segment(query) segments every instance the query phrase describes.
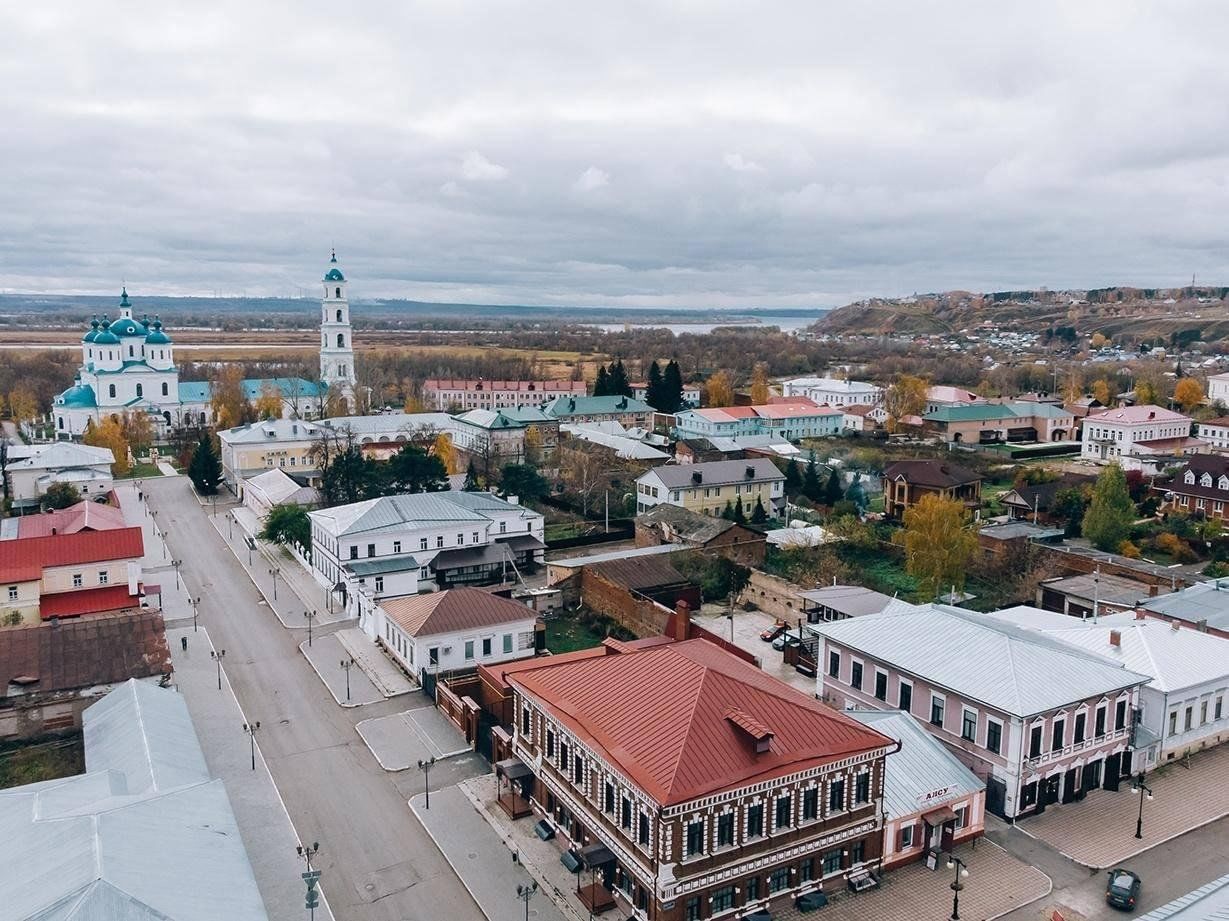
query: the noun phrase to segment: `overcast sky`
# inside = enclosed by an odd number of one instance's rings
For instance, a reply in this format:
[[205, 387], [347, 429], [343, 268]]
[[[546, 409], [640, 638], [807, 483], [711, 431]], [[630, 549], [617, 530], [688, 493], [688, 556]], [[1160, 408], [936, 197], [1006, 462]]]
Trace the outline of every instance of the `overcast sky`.
[[113, 2], [43, 0], [6, 6], [0, 41], [0, 166], [0, 289], [112, 293], [124, 278], [132, 292], [286, 294], [316, 283], [335, 242], [353, 295], [492, 303], [637, 305], [832, 306], [864, 296], [939, 290], [1139, 284], [1229, 283], [1229, 4], [1222, 2], [836, 3], [608, 3], [453, 2]]

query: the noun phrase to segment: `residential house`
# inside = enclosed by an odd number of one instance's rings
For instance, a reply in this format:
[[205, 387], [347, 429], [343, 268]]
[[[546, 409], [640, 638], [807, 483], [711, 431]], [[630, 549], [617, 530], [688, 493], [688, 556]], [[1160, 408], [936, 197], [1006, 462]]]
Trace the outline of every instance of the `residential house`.
[[1057, 404], [1016, 402], [1004, 403], [981, 402], [972, 404], [942, 406], [922, 417], [924, 430], [938, 436], [948, 443], [982, 444], [1004, 442], [1052, 442], [1067, 441], [1074, 437], [1075, 417], [1068, 411]]
[[1139, 601], [1139, 607], [1146, 615], [1229, 639], [1229, 580], [1215, 579], [1199, 583], [1177, 591]]
[[743, 565], [756, 566], [763, 564], [766, 550], [766, 541], [763, 533], [742, 526], [733, 521], [702, 514], [680, 507], [661, 503], [635, 519], [635, 542], [638, 547], [666, 544], [675, 544], [725, 556]]
[[422, 595], [400, 597], [377, 602], [374, 608], [375, 637], [407, 671], [419, 679], [424, 671], [468, 669], [535, 656], [537, 651], [538, 614], [527, 605], [474, 588], [458, 588]]
[[828, 622], [881, 613], [895, 600], [890, 596], [858, 585], [842, 585], [834, 584], [798, 593], [804, 599], [803, 610], [808, 623]]
[[1193, 420], [1181, 414], [1155, 405], [1138, 405], [1106, 410], [1087, 416], [1083, 424], [1081, 458], [1102, 462], [1117, 462], [1125, 469], [1153, 473], [1186, 455], [1206, 453], [1207, 443], [1190, 435]]
[[1218, 403], [1229, 406], [1229, 373], [1220, 373], [1209, 376], [1207, 380], [1207, 398], [1210, 403]]
[[319, 453], [321, 443], [328, 431], [321, 424], [298, 419], [270, 419], [218, 431], [224, 483], [239, 499], [244, 500], [245, 480], [277, 468], [297, 478], [304, 484], [314, 486], [320, 484]]
[[874, 383], [822, 377], [799, 377], [782, 382], [782, 392], [785, 397], [806, 397], [818, 404], [839, 407], [863, 404], [868, 405], [877, 405], [883, 401], [884, 389]]
[[[9, 496], [14, 509], [28, 509], [37, 508], [48, 488], [55, 483], [65, 483], [76, 487], [85, 499], [103, 498], [114, 488], [112, 465], [116, 459], [111, 449], [67, 442], [55, 442], [16, 451], [10, 447], [10, 457], [4, 474], [8, 482]], [[17, 452], [24, 456], [14, 458]]]
[[882, 478], [885, 501], [885, 513], [888, 518], [902, 519], [905, 511], [926, 495], [936, 495], [942, 498], [959, 500], [971, 511], [979, 510], [981, 501], [981, 476], [971, 469], [941, 460], [906, 460], [890, 464], [884, 471]]
[[7, 870], [0, 878], [0, 904], [9, 919], [144, 919], [266, 921], [268, 916], [223, 781], [211, 775], [182, 694], [131, 680], [111, 691], [84, 713], [84, 774], [12, 787], [0, 793], [0, 858]]
[[[701, 397], [701, 388], [699, 384], [684, 384], [682, 391], [682, 401], [684, 405], [694, 407], [699, 405]], [[648, 386], [647, 382], [634, 382], [629, 384], [633, 397], [638, 400], [647, 402]]]
[[833, 706], [849, 708], [900, 709], [914, 716], [964, 764], [987, 782], [987, 810], [1010, 820], [1079, 799], [1094, 788], [1114, 789], [1133, 770], [1133, 717], [1140, 689], [1149, 677], [1032, 631], [983, 614], [941, 605], [914, 606], [899, 604], [880, 614], [817, 625], [814, 629], [822, 638], [818, 695]]
[[984, 398], [973, 392], [963, 388], [941, 385], [928, 386], [924, 414], [934, 413], [943, 407], [977, 404], [987, 402]]
[[558, 396], [584, 397], [587, 393], [585, 381], [531, 380], [439, 379], [430, 378], [423, 382], [422, 393], [423, 401], [430, 408], [443, 412], [465, 412], [472, 409], [495, 411], [518, 406], [541, 406]]
[[737, 461], [717, 461], [697, 464], [661, 466], [647, 472], [637, 479], [637, 514], [643, 513], [660, 504], [670, 504], [703, 514], [720, 515], [728, 504], [740, 503], [749, 518], [758, 501], [770, 516], [775, 516], [784, 503], [784, 476], [772, 461], [763, 457]]
[[1164, 507], [1188, 514], [1210, 518], [1226, 519], [1226, 504], [1229, 500], [1229, 456], [1214, 454], [1204, 454], [1187, 457], [1183, 466], [1172, 478], [1164, 495]]
[[451, 491], [390, 496], [309, 512], [312, 528], [311, 570], [319, 582], [340, 596], [348, 613], [359, 618], [361, 627], [374, 637], [376, 628], [373, 607], [381, 599], [467, 585], [482, 585], [504, 581], [509, 574], [533, 572], [543, 559], [543, 515], [488, 493]]
[[842, 407], [842, 428], [846, 431], [862, 432], [867, 431], [875, 431], [883, 427], [887, 420], [887, 412], [881, 404], [874, 405], [866, 404], [855, 404]]
[[251, 510], [262, 521], [274, 505], [295, 505], [313, 508], [319, 501], [319, 495], [315, 487], [305, 486], [287, 474], [284, 469], [279, 467], [251, 477], [243, 481], [242, 490], [243, 504]]
[[1064, 516], [1054, 508], [1055, 498], [1065, 490], [1090, 488], [1095, 481], [1095, 476], [1065, 472], [1055, 479], [1043, 483], [1022, 485], [999, 495], [998, 501], [1007, 508], [1009, 517], [1013, 520], [1025, 520], [1048, 524], [1064, 520]]
[[525, 796], [591, 877], [590, 886], [580, 885], [578, 896], [597, 912], [614, 906], [620, 915], [670, 921], [746, 914], [811, 890], [837, 891], [868, 884], [881, 862], [884, 759], [896, 742], [821, 704], [705, 639], [685, 640], [645, 647], [621, 643], [616, 654], [580, 659], [509, 673], [514, 717], [511, 755], [496, 770], [520, 783]]
[[841, 433], [844, 417], [840, 410], [816, 405], [804, 399], [789, 403], [775, 402], [761, 405], [739, 406], [687, 410], [676, 414], [676, 433], [679, 438], [703, 438], [769, 435], [788, 441], [795, 441], [805, 438], [832, 436]]
[[559, 396], [544, 404], [541, 410], [561, 423], [618, 422], [626, 427], [650, 428], [655, 410], [645, 402], [624, 396], [613, 395], [609, 396]]
[[384, 460], [401, 449], [406, 443], [415, 443], [429, 446], [440, 433], [452, 435], [453, 417], [443, 412], [408, 413], [397, 411], [365, 416], [334, 417], [323, 421], [319, 425], [333, 433], [334, 442], [341, 445], [351, 441], [357, 444], [365, 455], [377, 460]]
[[872, 710], [847, 710], [847, 715], [874, 730], [901, 743], [899, 750], [889, 755], [885, 769], [884, 807], [886, 816], [882, 862], [885, 869], [923, 859], [927, 853], [949, 851], [982, 835], [985, 829], [985, 782], [973, 773], [911, 716], [902, 711]]
[[1125, 611], [1082, 621], [1034, 609], [1015, 608], [993, 614], [1150, 677], [1140, 692], [1134, 747], [1137, 753], [1135, 770], [1147, 770], [1229, 739], [1229, 639], [1152, 618], [1141, 612]]
[[80, 530], [75, 533], [51, 534], [0, 541], [0, 626], [35, 625], [41, 621], [114, 611], [131, 611], [142, 607], [144, 595], [141, 566], [144, 551], [141, 527], [127, 527], [105, 530]]
[[610, 449], [621, 459], [630, 460], [651, 464], [658, 464], [668, 462], [671, 456], [666, 452], [652, 446], [637, 438], [629, 437], [623, 427], [617, 423], [584, 423], [582, 424], [565, 424], [559, 427], [563, 435]]
[[1125, 577], [1098, 571], [1043, 580], [1037, 588], [1036, 597], [1038, 608], [1080, 619], [1134, 609], [1140, 600], [1155, 595], [1157, 587]]
[[1222, 416], [1214, 419], [1197, 423], [1197, 437], [1206, 442], [1215, 450], [1229, 450], [1229, 416]]
[[127, 524], [122, 510], [116, 506], [96, 501], [85, 500], [63, 509], [0, 520], [0, 541], [22, 538], [43, 537], [58, 534], [73, 534], [83, 531], [110, 531], [125, 528]]
[[131, 614], [110, 613], [88, 618], [43, 623], [12, 630], [0, 630], [0, 740], [23, 739], [80, 728], [83, 712], [113, 686], [132, 679], [159, 680], [172, 673], [172, 664], [161, 613], [145, 610]]

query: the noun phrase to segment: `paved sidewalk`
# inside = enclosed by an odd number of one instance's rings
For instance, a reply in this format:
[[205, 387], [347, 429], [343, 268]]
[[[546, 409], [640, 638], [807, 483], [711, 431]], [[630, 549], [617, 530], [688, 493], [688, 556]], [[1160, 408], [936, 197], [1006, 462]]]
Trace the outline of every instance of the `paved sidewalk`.
[[382, 700], [383, 696], [358, 666], [347, 671], [340, 667], [340, 663], [349, 658], [348, 650], [339, 642], [337, 633], [321, 636], [315, 636], [311, 645], [305, 639], [298, 647], [337, 703], [344, 707], [356, 707]]
[[[175, 687], [184, 696], [212, 775], [223, 779], [270, 921], [302, 921], [304, 886], [300, 875], [304, 868], [294, 848], [300, 842], [263, 758], [257, 733], [256, 770], [252, 770], [250, 741], [242, 727], [250, 718], [242, 712], [223, 668], [221, 690], [217, 689], [218, 669], [210, 654], [212, 647], [208, 633], [203, 627], [194, 633], [189, 626], [166, 631], [173, 655]], [[332, 921], [326, 899], [316, 913], [319, 921]], [[322, 892], [327, 895], [329, 879], [323, 878]], [[188, 637], [188, 650], [182, 650], [182, 637]], [[260, 714], [252, 713], [250, 720], [260, 720]]]
[[1193, 755], [1189, 769], [1173, 761], [1148, 775], [1145, 782], [1153, 790], [1154, 800], [1143, 802], [1143, 839], [1134, 838], [1140, 803], [1138, 795], [1132, 791], [1131, 780], [1124, 778], [1119, 791], [1092, 790], [1084, 801], [1048, 809], [1043, 815], [1024, 819], [1016, 824], [1020, 830], [1049, 844], [1077, 863], [1093, 869], [1105, 869], [1167, 841], [1229, 814], [1229, 746], [1223, 745]]
[[[431, 793], [429, 810], [422, 793], [409, 800], [410, 808], [447, 859], [489, 921], [525, 921], [527, 906], [517, 898], [517, 886], [530, 883], [530, 877], [523, 868], [512, 860], [509, 848], [475, 810], [470, 801], [458, 787], [450, 787]], [[567, 921], [543, 891], [538, 891], [528, 903], [528, 921]]]
[[169, 626], [185, 622], [191, 624], [192, 608], [189, 600], [190, 596], [182, 578], [177, 581], [175, 568], [171, 565], [172, 557], [163, 535], [142, 496], [138, 482], [129, 481], [115, 485], [115, 491], [120, 501], [120, 506], [128, 526], [141, 526], [145, 553], [142, 559], [142, 580], [147, 587], [157, 585], [161, 593], [160, 605], [163, 615]]
[[417, 765], [418, 761], [433, 758], [439, 760], [468, 754], [472, 751], [460, 731], [436, 708], [430, 705], [416, 709], [364, 720], [356, 724], [356, 730], [383, 769], [390, 772], [401, 771]]
[[168, 462], [162, 461], [158, 461], [156, 465], [163, 476], [171, 477], [175, 477], [180, 475], [176, 469]]
[[353, 657], [366, 676], [382, 696], [388, 698], [395, 697], [419, 690], [419, 686], [411, 681], [389, 658], [387, 654], [358, 627], [348, 627], [337, 631], [335, 635], [348, 654]]

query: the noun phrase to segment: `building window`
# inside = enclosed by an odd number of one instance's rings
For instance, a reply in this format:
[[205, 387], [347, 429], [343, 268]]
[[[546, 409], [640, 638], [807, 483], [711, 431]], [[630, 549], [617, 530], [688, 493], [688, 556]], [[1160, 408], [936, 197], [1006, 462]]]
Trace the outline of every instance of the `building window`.
[[163, 382], [161, 386], [162, 396], [166, 397], [169, 396], [169, 390], [167, 382]]
[[944, 708], [945, 702], [943, 698], [932, 695], [931, 702], [930, 723], [942, 728], [944, 719]]
[[733, 885], [729, 885], [713, 891], [712, 897], [711, 912], [714, 914], [732, 909], [734, 905], [735, 892]]
[[[1193, 707], [1189, 706], [1185, 708], [1184, 723], [1184, 731], [1188, 731], [1192, 728], [1193, 716]], [[100, 583], [102, 581], [100, 577]]]
[[803, 813], [802, 817], [804, 821], [818, 819], [818, 788], [811, 788], [803, 791], [802, 798], [802, 809]]
[[[546, 735], [546, 756], [553, 759], [555, 747], [555, 735], [553, 730], [548, 729]], [[612, 811], [613, 807], [607, 811]]]
[[620, 805], [620, 824], [623, 829], [631, 829], [631, 801], [626, 797], [622, 797]]
[[8, 601], [18, 601], [18, 586], [14, 585], [10, 585], [8, 588]]
[[440, 549], [444, 547], [444, 542], [445, 540], [443, 535], [438, 535], [436, 539], [436, 548]]
[[352, 561], [358, 559], [358, 549], [357, 545], [353, 545], [349, 547], [349, 557]]
[[862, 686], [863, 670], [863, 664], [854, 660], [851, 667], [851, 671], [850, 686], [861, 691]]
[[826, 876], [840, 872], [842, 868], [842, 851], [838, 848], [825, 852], [823, 856], [823, 874]]
[[[769, 893], [776, 892], [785, 889], [789, 886], [789, 880], [790, 872], [788, 867], [782, 867], [773, 871], [769, 878]], [[838, 857], [839, 860], [839, 851], [837, 851]]]
[[463, 533], [458, 533], [456, 536], [456, 544], [459, 546], [463, 546], [464, 540]]
[[108, 584], [109, 580], [109, 573], [105, 570], [101, 570], [98, 574], [98, 585], [104, 585]]
[[886, 701], [887, 694], [888, 678], [886, 673], [876, 670], [875, 677], [875, 685], [874, 696], [881, 701]]
[[1117, 701], [1115, 711], [1115, 730], [1121, 730], [1125, 728], [1126, 724], [1126, 717], [1127, 703], [1126, 699], [1121, 699]]
[[1037, 724], [1032, 727], [1030, 734], [1030, 739], [1029, 758], [1037, 758], [1041, 756], [1042, 748], [1042, 732], [1043, 728], [1041, 724]]
[[792, 807], [792, 799], [788, 794], [777, 799], [775, 803], [775, 828], [782, 828], [789, 827], [791, 823]]
[[428, 550], [428, 539], [425, 537], [420, 538], [420, 550]]
[[697, 896], [688, 899], [685, 904], [685, 912], [684, 917], [685, 921], [700, 921], [700, 898]]
[[384, 576], [376, 576], [375, 579], [375, 590], [377, 594], [383, 593], [384, 587]]
[[703, 847], [703, 821], [694, 821], [687, 824], [686, 829], [686, 845], [685, 852], [687, 856], [694, 856], [702, 853]]
[[834, 779], [830, 784], [829, 789], [829, 802], [828, 804], [829, 812], [838, 812], [843, 810], [845, 798], [844, 789], [845, 784], [843, 778]]
[[482, 655], [485, 657], [489, 657], [492, 653], [492, 639], [488, 637], [482, 639]]
[[831, 678], [839, 678], [840, 668], [840, 654], [836, 651], [829, 651], [829, 660], [828, 673]]
[[471, 542], [475, 544], [479, 543], [479, 532], [476, 531], [471, 533]]
[[[83, 585], [83, 576], [80, 572], [72, 575], [72, 584], [74, 588], [81, 588]], [[10, 595], [15, 597], [15, 586], [10, 591]]]
[[1065, 721], [1061, 720], [1055, 720], [1052, 724], [1051, 751], [1060, 751], [1063, 747], [1065, 732]]
[[474, 658], [474, 640], [466, 640], [464, 643], [464, 656], [467, 661]]
[[746, 820], [746, 833], [748, 839], [762, 837], [764, 833], [764, 807], [761, 802], [748, 806]]
[[734, 814], [730, 812], [718, 816], [717, 823], [717, 843], [718, 847], [726, 847], [734, 845]]
[[394, 540], [393, 543], [393, 554], [400, 554], [401, 552], [402, 544], [400, 540]]
[[962, 738], [968, 741], [973, 741], [976, 739], [977, 717], [977, 712], [964, 707], [962, 714]]
[[527, 736], [530, 734], [531, 722], [531, 711], [527, 708], [522, 709], [521, 733]]
[[573, 765], [573, 779], [576, 784], [582, 785], [584, 780], [584, 762], [581, 755], [578, 753], [574, 756]]
[[135, 385], [136, 398], [143, 398], [143, 386], [140, 382]]
[[1095, 721], [1095, 730], [1094, 735], [1099, 738], [1105, 735], [1106, 729], [1106, 709], [1103, 705], [1096, 710]]
[[912, 848], [914, 844], [914, 837], [915, 825], [904, 826], [900, 831], [900, 850], [906, 850]]
[[990, 719], [987, 724], [986, 747], [989, 751], [997, 754], [1001, 752], [1002, 732], [1002, 724]]
[[1177, 711], [1174, 711], [1169, 714], [1169, 734], [1173, 735], [1177, 733]]
[[865, 859], [865, 841], [859, 840], [852, 845], [850, 851], [850, 856], [851, 866], [862, 863]]
[[1076, 714], [1074, 721], [1073, 740], [1073, 744], [1080, 744], [1085, 740], [1086, 728], [1086, 714], [1082, 712]]
[[1223, 697], [1217, 697], [1215, 701], [1214, 712], [1214, 719], [1219, 721], [1222, 717]]
[[906, 712], [911, 712], [912, 690], [912, 685], [901, 679], [899, 690], [899, 709]]
[[799, 871], [800, 881], [805, 882], [811, 881], [814, 876], [814, 863], [813, 859], [806, 859], [799, 865]]
[[116, 388], [115, 384], [110, 384], [108, 388], [108, 393], [110, 398], [116, 398]]
[[955, 830], [960, 830], [966, 827], [967, 823], [967, 806], [959, 806], [954, 809], [955, 817]]
[[567, 766], [570, 762], [569, 748], [566, 742], [561, 741], [559, 747], [559, 767], [566, 773]]
[[861, 804], [869, 802], [870, 798], [870, 787], [871, 775], [869, 770], [855, 776], [855, 802]]
[[650, 829], [648, 816], [642, 813], [638, 816], [638, 844], [648, 847], [650, 840]]
[[759, 898], [760, 888], [760, 877], [754, 876], [745, 881], [746, 899], [744, 904], [748, 904]]

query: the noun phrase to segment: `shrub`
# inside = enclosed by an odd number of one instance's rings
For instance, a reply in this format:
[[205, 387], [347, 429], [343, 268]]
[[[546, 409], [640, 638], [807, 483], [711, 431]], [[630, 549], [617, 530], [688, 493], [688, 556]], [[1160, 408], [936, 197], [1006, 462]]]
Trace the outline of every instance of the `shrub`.
[[1138, 559], [1141, 555], [1139, 547], [1128, 540], [1124, 540], [1118, 545], [1117, 552], [1123, 556], [1132, 559]]

